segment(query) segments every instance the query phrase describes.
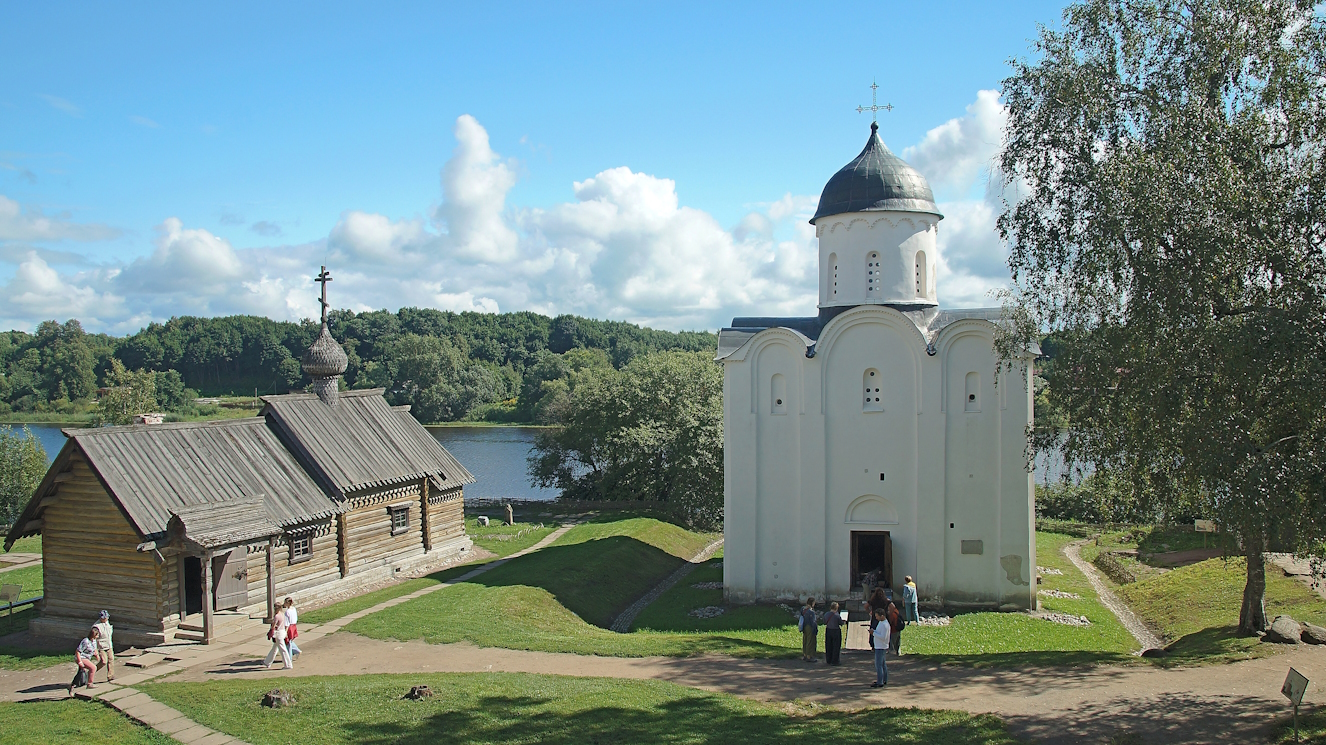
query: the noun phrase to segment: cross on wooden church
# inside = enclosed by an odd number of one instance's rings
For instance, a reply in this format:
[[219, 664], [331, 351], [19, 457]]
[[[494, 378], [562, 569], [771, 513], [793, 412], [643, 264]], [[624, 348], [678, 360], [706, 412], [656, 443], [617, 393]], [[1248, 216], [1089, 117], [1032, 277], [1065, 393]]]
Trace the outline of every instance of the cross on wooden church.
[[332, 277], [325, 266], [321, 266], [320, 274], [315, 277], [315, 282], [322, 284], [321, 293], [321, 321], [324, 326], [327, 322], [327, 313], [329, 305], [327, 299], [327, 283], [332, 281]]
[[866, 111], [871, 111], [873, 120], [877, 122], [877, 112], [881, 110], [890, 111], [894, 108], [891, 104], [877, 105], [877, 92], [878, 86], [872, 79], [872, 84], [870, 87], [872, 90], [872, 107], [857, 106], [858, 113], [863, 113]]

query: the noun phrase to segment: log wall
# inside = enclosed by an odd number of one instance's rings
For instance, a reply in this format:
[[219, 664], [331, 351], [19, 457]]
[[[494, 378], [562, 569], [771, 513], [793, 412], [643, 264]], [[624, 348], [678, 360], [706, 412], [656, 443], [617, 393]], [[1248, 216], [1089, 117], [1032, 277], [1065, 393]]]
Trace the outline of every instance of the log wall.
[[[313, 537], [311, 558], [292, 564], [290, 560], [289, 534], [284, 534], [274, 548], [275, 588], [278, 602], [290, 595], [340, 579], [337, 533], [332, 522], [328, 522], [317, 526], [312, 531]], [[248, 605], [266, 607], [266, 542], [248, 545]], [[306, 531], [297, 531], [300, 536]]]
[[167, 627], [163, 619], [176, 612], [178, 593], [172, 559], [158, 565], [151, 554], [136, 551], [140, 537], [79, 453], [71, 457], [68, 479], [58, 484], [53, 501], [42, 514], [44, 599], [40, 605], [42, 616], [54, 616], [73, 621], [85, 620], [89, 628], [102, 608], [109, 611], [118, 633], [160, 633]]
[[442, 492], [429, 492], [427, 500], [429, 517], [428, 521], [432, 547], [439, 546], [450, 540], [458, 538], [465, 535], [463, 489], [457, 488]]
[[[422, 555], [424, 551], [422, 528], [422, 481], [354, 494], [349, 500], [350, 508], [341, 516], [345, 541], [344, 549], [347, 574], [351, 575]], [[409, 528], [398, 535], [392, 535], [390, 507], [405, 506], [409, 511]]]

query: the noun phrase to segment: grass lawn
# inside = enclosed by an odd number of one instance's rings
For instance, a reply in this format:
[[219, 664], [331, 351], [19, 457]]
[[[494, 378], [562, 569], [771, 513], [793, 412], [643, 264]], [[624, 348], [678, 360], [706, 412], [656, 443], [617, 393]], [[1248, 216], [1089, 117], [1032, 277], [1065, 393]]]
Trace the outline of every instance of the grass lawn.
[[1042, 567], [1061, 570], [1062, 574], [1044, 574], [1039, 590], [1056, 590], [1080, 595], [1081, 599], [1057, 598], [1041, 595], [1042, 610], [1087, 616], [1092, 626], [1081, 627], [1062, 625], [1020, 614], [987, 612], [959, 614], [948, 627], [909, 626], [901, 637], [904, 653], [931, 656], [958, 663], [982, 666], [996, 664], [1041, 664], [1058, 665], [1079, 663], [1131, 661], [1138, 644], [1112, 613], [1100, 603], [1088, 580], [1062, 553], [1063, 547], [1077, 538], [1062, 534], [1037, 532], [1037, 564]]
[[50, 745], [56, 743], [135, 745], [164, 745], [177, 742], [168, 736], [136, 723], [103, 704], [73, 699], [55, 701], [9, 702], [0, 703], [0, 730], [7, 745]]
[[[773, 705], [692, 689], [666, 682], [579, 678], [518, 673], [472, 673], [468, 674], [380, 675], [299, 678], [286, 681], [298, 703], [279, 710], [264, 709], [258, 702], [272, 681], [254, 680], [146, 684], [141, 689], [201, 723], [256, 745], [347, 743], [531, 743], [579, 745], [586, 743], [770, 743], [826, 741], [847, 745], [919, 743], [954, 745], [961, 743], [1015, 743], [998, 717], [961, 712], [909, 709], [866, 709], [848, 712], [797, 704]], [[418, 702], [402, 699], [402, 694], [418, 683], [430, 685], [435, 696]]]
[[[45, 651], [16, 647], [0, 646], [0, 669], [11, 670], [22, 670], [37, 669], [72, 660], [72, 647], [69, 653], [52, 655]], [[0, 584], [18, 584], [23, 586], [21, 598], [25, 599], [42, 595], [43, 589], [43, 579], [42, 566], [37, 566], [0, 572]], [[31, 619], [35, 617], [35, 610], [31, 605], [9, 613], [0, 604], [0, 636], [26, 630]]]
[[465, 528], [475, 544], [501, 557], [505, 557], [536, 544], [554, 531], [557, 526], [539, 523], [533, 524], [518, 522], [514, 525], [509, 526], [493, 520], [489, 526], [481, 526], [476, 518], [467, 518], [465, 522]]
[[[491, 560], [485, 559], [451, 567], [422, 577], [403, 581], [311, 611], [300, 614], [301, 622], [308, 624], [324, 623], [406, 594], [456, 578]], [[486, 527], [479, 526], [476, 520], [466, 520], [466, 529], [476, 544], [503, 557], [532, 546], [552, 532], [554, 527], [518, 523], [513, 526], [498, 525]], [[493, 539], [494, 535], [518, 536], [507, 540]]]
[[[347, 626], [346, 630], [379, 639], [422, 639], [434, 644], [466, 640], [482, 646], [616, 656], [685, 655], [714, 651], [747, 656], [794, 656], [798, 649], [790, 615], [773, 608], [753, 608], [731, 616], [745, 622], [733, 628], [719, 623], [699, 634], [674, 626], [619, 635], [604, 628], [625, 608], [710, 542], [714, 536], [687, 531], [675, 525], [648, 518], [618, 516], [576, 526], [549, 547], [510, 562], [471, 580], [365, 617]], [[788, 639], [770, 643], [781, 633], [788, 633]]]
[[683, 632], [757, 643], [773, 656], [799, 656], [801, 641], [794, 616], [785, 609], [768, 605], [742, 605], [728, 607], [724, 614], [713, 618], [695, 618], [689, 612], [702, 607], [723, 605], [723, 589], [699, 589], [693, 585], [723, 581], [722, 558], [709, 561], [666, 592], [642, 611], [632, 626], [632, 635], [645, 635], [651, 632]]
[[[1236, 636], [1236, 630], [1246, 576], [1245, 559], [1237, 557], [1228, 559], [1212, 559], [1173, 570], [1152, 578], [1120, 587], [1119, 592], [1142, 619], [1171, 641], [1165, 663], [1228, 662], [1265, 656], [1284, 649], [1279, 645], [1261, 643], [1258, 639]], [[1326, 602], [1297, 580], [1283, 576], [1279, 569], [1267, 564], [1265, 605], [1268, 619], [1285, 613], [1298, 620], [1326, 626]]]
[[11, 552], [32, 553], [40, 554], [42, 550], [42, 535], [37, 535], [18, 539], [10, 550]]

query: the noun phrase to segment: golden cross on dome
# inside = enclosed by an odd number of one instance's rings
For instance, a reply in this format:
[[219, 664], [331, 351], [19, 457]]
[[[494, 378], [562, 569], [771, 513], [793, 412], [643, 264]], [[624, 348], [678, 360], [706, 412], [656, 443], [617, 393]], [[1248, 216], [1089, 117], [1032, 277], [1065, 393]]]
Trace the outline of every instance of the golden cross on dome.
[[327, 283], [333, 280], [325, 265], [322, 266], [320, 274], [316, 276], [314, 281], [322, 284], [321, 295], [321, 321], [324, 326], [327, 322], [327, 311], [329, 305], [327, 299]]
[[866, 110], [872, 112], [873, 120], [877, 122], [877, 112], [881, 110], [890, 111], [894, 108], [891, 104], [877, 105], [877, 92], [878, 86], [873, 79], [870, 87], [872, 90], [872, 104], [870, 107], [858, 106], [857, 109], [858, 113], [864, 113]]

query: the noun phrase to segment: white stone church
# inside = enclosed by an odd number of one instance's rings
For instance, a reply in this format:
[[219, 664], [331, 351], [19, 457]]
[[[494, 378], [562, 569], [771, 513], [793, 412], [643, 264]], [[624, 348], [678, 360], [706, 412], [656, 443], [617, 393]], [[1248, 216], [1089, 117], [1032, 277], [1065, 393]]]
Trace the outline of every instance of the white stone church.
[[905, 575], [913, 575], [922, 601], [957, 607], [1020, 609], [1036, 607], [1033, 478], [1025, 467], [1026, 428], [1034, 421], [1029, 368], [1035, 349], [1003, 371], [992, 346], [999, 310], [940, 311], [935, 288], [936, 238], [941, 217], [926, 179], [883, 145], [873, 124], [866, 148], [827, 182], [813, 220], [819, 242], [819, 313], [805, 318], [738, 317], [720, 334], [718, 359], [724, 364], [725, 540], [724, 585], [730, 603], [809, 597], [846, 599], [879, 585], [900, 589]]

